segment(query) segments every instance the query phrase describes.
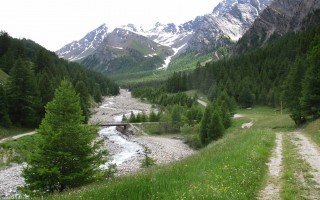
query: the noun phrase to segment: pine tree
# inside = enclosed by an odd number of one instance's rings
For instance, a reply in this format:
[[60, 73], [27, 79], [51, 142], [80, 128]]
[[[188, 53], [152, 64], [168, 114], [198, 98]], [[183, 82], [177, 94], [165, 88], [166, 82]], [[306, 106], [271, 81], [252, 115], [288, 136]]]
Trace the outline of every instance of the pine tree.
[[159, 121], [157, 116], [153, 110], [152, 110], [150, 114], [149, 115], [149, 121], [152, 122], [158, 122]]
[[131, 111], [131, 114], [129, 120], [130, 123], [136, 123], [137, 122], [135, 114]]
[[221, 116], [217, 109], [213, 111], [209, 126], [208, 127], [208, 135], [209, 141], [214, 141], [218, 139], [222, 136], [224, 132], [224, 128]]
[[211, 118], [211, 111], [212, 113], [211, 105], [208, 105], [205, 110], [205, 112], [202, 119], [200, 127], [200, 135], [201, 143], [204, 145], [208, 144], [210, 142], [208, 134], [208, 128]]
[[[309, 58], [308, 58], [311, 65], [308, 69], [306, 73], [305, 77], [303, 81], [302, 90], [301, 104], [302, 110], [305, 116], [312, 116], [314, 120], [315, 119], [319, 117], [320, 117], [320, 67], [320, 44], [319, 44], [312, 49], [312, 50], [309, 54]], [[319, 41], [320, 41], [320, 37], [318, 37], [318, 43]]]
[[98, 128], [83, 124], [84, 117], [82, 115], [79, 97], [74, 90], [70, 82], [63, 80], [60, 87], [56, 90], [54, 99], [46, 105], [46, 114], [37, 132], [42, 138], [37, 151], [32, 156], [23, 172], [23, 176], [26, 182], [26, 186], [23, 189], [24, 192], [30, 195], [50, 193], [56, 191], [61, 192], [69, 188], [73, 188], [85, 184], [92, 182], [100, 177], [100, 173], [99, 166], [103, 163], [102, 156], [106, 153], [98, 150], [101, 143], [95, 140]]
[[83, 114], [85, 118], [85, 122], [88, 122], [90, 114], [90, 109], [89, 111], [90, 105], [90, 96], [86, 84], [81, 80], [77, 82], [75, 87], [75, 91], [79, 94], [80, 98], [80, 102], [81, 108], [83, 112]]
[[3, 31], [0, 31], [0, 57], [4, 55], [7, 51], [10, 45], [10, 36], [8, 35], [9, 34]]
[[9, 114], [11, 119], [13, 123], [23, 126], [30, 127], [35, 127], [38, 123], [38, 114], [40, 105], [40, 101], [39, 92], [34, 73], [32, 69], [32, 63], [18, 59], [15, 64], [10, 73], [10, 76], [8, 80], [7, 89], [7, 96], [9, 104]]
[[289, 108], [291, 118], [294, 120], [297, 125], [298, 125], [304, 122], [304, 118], [302, 113], [301, 110], [300, 102], [302, 87], [302, 80], [304, 76], [306, 66], [304, 65], [302, 60], [298, 60], [292, 67], [285, 81], [282, 97], [285, 107]]
[[0, 102], [0, 126], [2, 126], [8, 128], [11, 126], [11, 121], [8, 114], [8, 106], [6, 94], [4, 89], [1, 83], [0, 86], [0, 97], [1, 101]]

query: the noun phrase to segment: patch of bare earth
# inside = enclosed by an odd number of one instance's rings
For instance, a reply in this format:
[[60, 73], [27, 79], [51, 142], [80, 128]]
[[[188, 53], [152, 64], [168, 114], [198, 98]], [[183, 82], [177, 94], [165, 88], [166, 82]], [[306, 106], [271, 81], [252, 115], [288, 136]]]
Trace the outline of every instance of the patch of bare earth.
[[282, 173], [282, 134], [277, 132], [276, 137], [276, 146], [272, 153], [272, 155], [269, 161], [268, 166], [268, 174], [269, 174], [266, 187], [259, 193], [258, 199], [261, 200], [274, 200], [281, 199], [280, 196], [280, 181]]

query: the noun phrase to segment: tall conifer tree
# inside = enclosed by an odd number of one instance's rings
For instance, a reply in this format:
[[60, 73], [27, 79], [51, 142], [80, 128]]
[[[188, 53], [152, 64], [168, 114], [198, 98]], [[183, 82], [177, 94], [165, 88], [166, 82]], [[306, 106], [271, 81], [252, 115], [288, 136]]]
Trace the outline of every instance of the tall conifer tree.
[[39, 148], [30, 160], [26, 169], [24, 169], [23, 175], [27, 184], [23, 190], [30, 195], [37, 193], [43, 194], [48, 192], [63, 191], [68, 188], [72, 188], [92, 182], [99, 177], [100, 171], [99, 166], [103, 163], [102, 158], [105, 152], [97, 150], [101, 143], [95, 141], [98, 128], [83, 124], [84, 117], [82, 115], [79, 97], [74, 90], [70, 82], [64, 80], [56, 91], [53, 100], [47, 104], [45, 117], [42, 121], [37, 133], [41, 135], [42, 141], [39, 146]]

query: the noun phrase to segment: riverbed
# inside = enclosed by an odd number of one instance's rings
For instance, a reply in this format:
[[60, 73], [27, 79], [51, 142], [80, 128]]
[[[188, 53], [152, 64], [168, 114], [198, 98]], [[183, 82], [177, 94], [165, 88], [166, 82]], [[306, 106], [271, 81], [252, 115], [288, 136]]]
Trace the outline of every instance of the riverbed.
[[[140, 170], [141, 170], [141, 162], [143, 158], [143, 146], [147, 146], [151, 151], [150, 156], [156, 160], [156, 164], [163, 164], [182, 159], [196, 152], [191, 149], [180, 140], [174, 139], [169, 136], [159, 136], [135, 135], [127, 136], [119, 132], [113, 127], [99, 129], [98, 138], [104, 141], [102, 148], [108, 150], [109, 153], [108, 162], [100, 167], [106, 167], [112, 163], [116, 164], [118, 169], [117, 176], [131, 174]], [[111, 97], [105, 97], [102, 103], [92, 109], [93, 114], [89, 121], [90, 124], [113, 122], [118, 122], [122, 120], [123, 114], [130, 115], [131, 111], [135, 113], [144, 112], [148, 114], [152, 109], [151, 105], [142, 102], [137, 99], [131, 97], [131, 93], [121, 88], [120, 95]], [[0, 171], [0, 198], [4, 198], [17, 195], [17, 187], [24, 186], [24, 180], [21, 176], [23, 165], [12, 164], [12, 166], [4, 170]]]
[[[133, 135], [127, 136], [119, 132], [113, 126], [108, 128], [104, 128], [99, 131], [99, 137], [104, 140], [104, 144], [103, 148], [109, 151], [109, 160], [106, 164], [105, 167], [112, 163], [116, 164], [118, 170], [117, 175], [126, 175], [137, 171], [141, 169], [141, 162], [143, 158], [143, 150], [144, 146], [148, 147], [151, 151], [150, 156], [156, 160], [156, 164], [163, 164], [184, 158], [194, 153], [194, 150], [191, 149], [180, 140], [174, 139], [169, 136], [159, 136], [137, 135]], [[94, 114], [90, 120], [90, 124], [102, 123], [100, 124], [111, 122], [120, 122], [124, 113], [128, 117], [131, 112], [136, 113], [143, 112], [147, 114], [151, 112], [152, 106], [132, 97], [129, 91], [122, 89], [120, 91], [120, 95], [112, 97], [106, 97], [100, 105], [93, 109]]]

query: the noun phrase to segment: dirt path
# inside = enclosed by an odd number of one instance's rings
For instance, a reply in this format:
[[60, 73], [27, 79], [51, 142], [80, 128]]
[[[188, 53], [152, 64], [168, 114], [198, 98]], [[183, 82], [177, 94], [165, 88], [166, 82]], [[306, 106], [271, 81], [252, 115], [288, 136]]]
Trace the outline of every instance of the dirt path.
[[11, 136], [7, 138], [4, 138], [0, 140], [0, 144], [5, 142], [6, 141], [10, 140], [14, 140], [25, 136], [32, 135], [36, 133], [37, 132], [33, 131], [32, 132], [21, 134], [15, 136]]
[[312, 170], [310, 173], [313, 175], [313, 179], [317, 185], [318, 189], [320, 186], [320, 150], [318, 146], [312, 142], [305, 136], [299, 131], [295, 132], [293, 132], [293, 137], [296, 139], [292, 140], [295, 145], [297, 146], [298, 150], [298, 152], [307, 163], [311, 166]]
[[263, 200], [274, 200], [281, 199], [280, 196], [280, 181], [282, 174], [282, 139], [283, 141], [282, 136], [283, 137], [281, 133], [277, 133], [276, 136], [276, 146], [272, 153], [272, 155], [269, 161], [268, 166], [268, 172], [269, 176], [268, 178], [267, 185], [260, 193], [258, 199]]

